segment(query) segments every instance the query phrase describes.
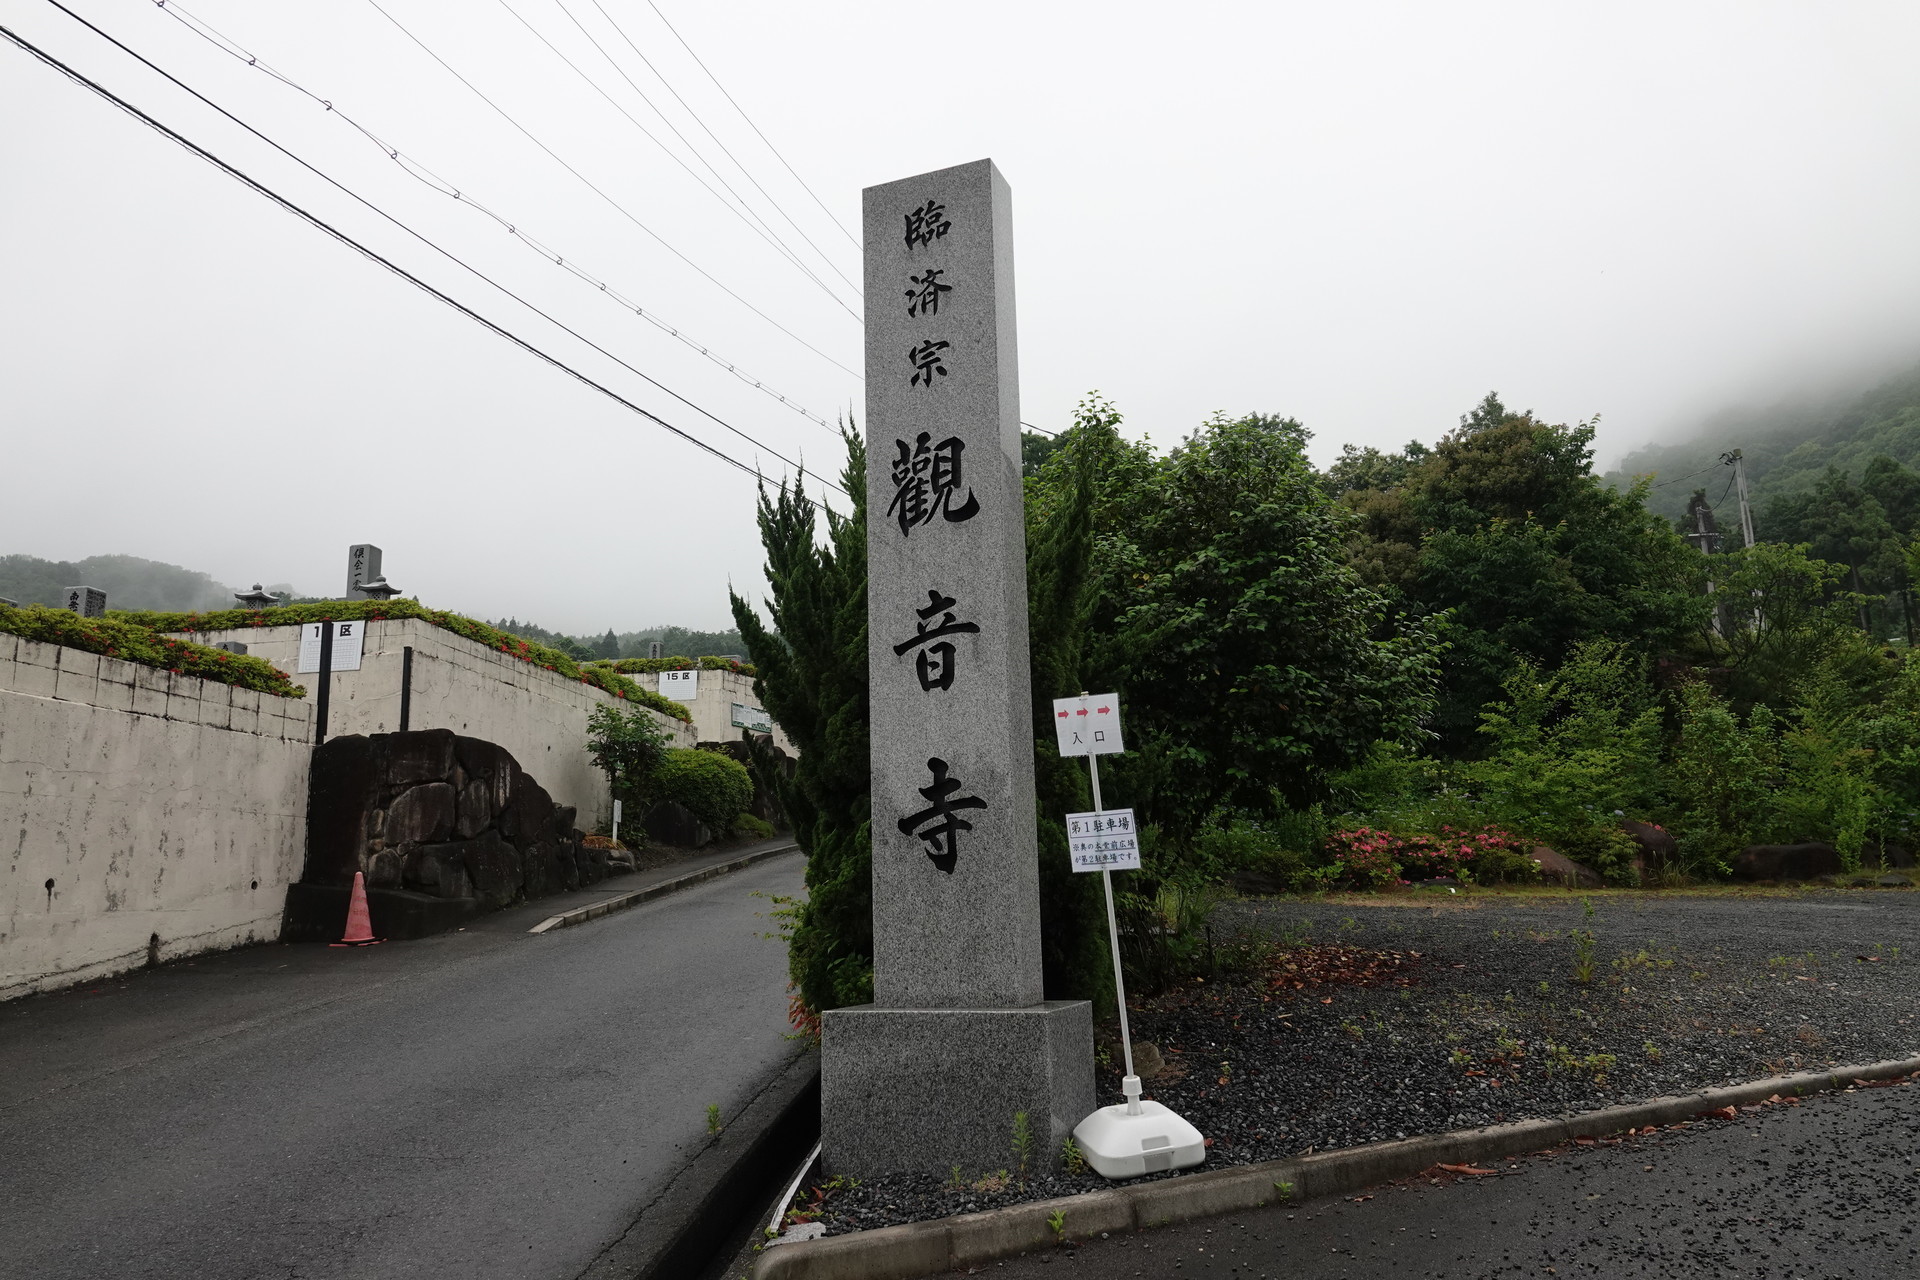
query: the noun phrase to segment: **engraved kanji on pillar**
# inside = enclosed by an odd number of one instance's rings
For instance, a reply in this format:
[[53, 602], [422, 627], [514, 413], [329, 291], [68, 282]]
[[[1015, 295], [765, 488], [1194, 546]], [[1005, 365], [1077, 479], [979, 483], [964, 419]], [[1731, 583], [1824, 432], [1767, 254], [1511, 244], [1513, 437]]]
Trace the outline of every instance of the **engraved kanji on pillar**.
[[873, 862], [876, 1003], [902, 1007], [1025, 1007], [1041, 1000], [1020, 442], [1013, 306], [1010, 191], [989, 160], [874, 187], [865, 192], [870, 679], [872, 692]]

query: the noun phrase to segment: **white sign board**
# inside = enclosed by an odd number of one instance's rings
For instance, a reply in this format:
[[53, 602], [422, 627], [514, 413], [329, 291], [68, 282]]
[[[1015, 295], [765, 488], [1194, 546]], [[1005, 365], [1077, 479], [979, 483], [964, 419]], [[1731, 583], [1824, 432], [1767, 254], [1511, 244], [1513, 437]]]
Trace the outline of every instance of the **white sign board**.
[[1140, 869], [1141, 863], [1133, 811], [1129, 808], [1095, 812], [1069, 814], [1066, 821], [1074, 872]]
[[1120, 753], [1124, 751], [1117, 694], [1109, 693], [1053, 700], [1054, 722], [1060, 754], [1066, 756]]
[[760, 732], [771, 732], [771, 722], [769, 714], [763, 709], [742, 704], [732, 702], [732, 725]]
[[698, 689], [698, 670], [672, 670], [659, 672], [658, 692], [663, 696], [677, 701], [690, 702], [696, 698]]
[[[331, 657], [331, 670], [335, 672], [359, 670], [362, 664], [363, 642], [363, 623], [359, 621], [333, 622], [334, 636]], [[320, 652], [323, 622], [303, 625], [296, 674], [317, 673], [320, 669]]]

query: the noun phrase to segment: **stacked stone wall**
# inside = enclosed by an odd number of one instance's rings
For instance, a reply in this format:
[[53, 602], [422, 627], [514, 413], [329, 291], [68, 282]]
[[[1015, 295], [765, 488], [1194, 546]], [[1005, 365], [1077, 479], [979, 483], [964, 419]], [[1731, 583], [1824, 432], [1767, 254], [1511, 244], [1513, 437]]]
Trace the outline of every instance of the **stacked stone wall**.
[[560, 804], [503, 748], [489, 741], [437, 730], [333, 738], [314, 753], [313, 795], [303, 884], [346, 888], [360, 872], [370, 890], [402, 892], [459, 902], [478, 912], [598, 883], [608, 872], [608, 850], [588, 847], [575, 825], [576, 809]]

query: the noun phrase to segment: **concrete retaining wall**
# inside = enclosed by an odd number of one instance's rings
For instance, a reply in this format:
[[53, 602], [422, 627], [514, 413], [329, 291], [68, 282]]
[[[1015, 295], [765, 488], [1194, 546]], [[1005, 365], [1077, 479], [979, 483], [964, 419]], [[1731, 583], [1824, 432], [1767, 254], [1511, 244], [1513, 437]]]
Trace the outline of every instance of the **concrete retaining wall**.
[[[732, 671], [701, 670], [699, 674], [697, 696], [688, 706], [698, 741], [740, 741], [743, 730], [732, 723], [732, 709], [735, 703], [758, 709], [762, 705], [753, 692], [751, 677]], [[774, 744], [790, 755], [798, 754], [790, 741], [776, 722], [771, 733]], [[655, 673], [640, 673], [628, 676], [644, 687], [659, 692], [659, 676]]]
[[[410, 730], [444, 729], [500, 745], [541, 782], [557, 803], [575, 808], [578, 825], [590, 832], [611, 818], [611, 798], [604, 773], [594, 766], [586, 749], [587, 719], [593, 707], [604, 704], [627, 705], [604, 691], [521, 660], [416, 618], [365, 622], [361, 669], [335, 673], [328, 722], [328, 736], [398, 732], [404, 649], [413, 647]], [[309, 690], [310, 699], [318, 676], [296, 674], [301, 629], [295, 625], [208, 632], [193, 637], [207, 644], [235, 640], [247, 644], [249, 654], [272, 662]], [[677, 746], [692, 746], [699, 738], [686, 723], [652, 712]]]
[[302, 869], [313, 712], [309, 701], [281, 698], [0, 633], [0, 999], [101, 977], [147, 963], [277, 937], [286, 890]]

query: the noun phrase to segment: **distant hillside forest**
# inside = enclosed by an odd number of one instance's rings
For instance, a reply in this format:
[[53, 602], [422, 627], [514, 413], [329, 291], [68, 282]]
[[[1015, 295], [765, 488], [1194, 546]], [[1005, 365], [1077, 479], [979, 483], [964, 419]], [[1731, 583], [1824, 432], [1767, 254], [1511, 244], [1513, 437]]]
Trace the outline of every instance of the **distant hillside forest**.
[[[0, 556], [0, 598], [21, 604], [62, 605], [67, 588], [84, 584], [106, 592], [109, 610], [185, 612], [235, 608], [235, 588], [218, 582], [209, 574], [132, 555], [103, 555], [70, 562], [17, 554]], [[711, 632], [664, 625], [633, 632], [571, 636], [511, 618], [491, 623], [502, 630], [561, 649], [576, 659], [648, 657], [650, 641], [661, 641], [663, 655], [680, 656], [736, 655], [746, 652], [737, 630]], [[322, 598], [297, 595], [290, 584], [280, 583], [266, 587], [285, 603], [310, 603]]]
[[1739, 545], [1740, 524], [1731, 468], [1722, 456], [1739, 449], [1746, 469], [1756, 540], [1808, 546], [1814, 558], [1845, 567], [1846, 587], [1869, 598], [1860, 605], [1861, 624], [1878, 634], [1904, 633], [1911, 641], [1915, 626], [1907, 549], [1920, 534], [1920, 365], [1849, 401], [1819, 409], [1785, 406], [1763, 411], [1730, 411], [1710, 420], [1696, 437], [1674, 444], [1651, 446], [1632, 454], [1606, 479], [1623, 490], [1642, 477], [1651, 477], [1646, 504], [1687, 536], [1700, 527], [1718, 535], [1716, 551], [1730, 552]]
[[[235, 608], [234, 588], [219, 583], [208, 574], [132, 555], [101, 555], [73, 562], [47, 560], [28, 555], [0, 555], [0, 597], [22, 604], [63, 605], [65, 589], [80, 585], [93, 586], [105, 592], [111, 609], [181, 611]], [[271, 590], [292, 594], [287, 584], [276, 584]]]
[[661, 643], [661, 656], [745, 656], [746, 650], [738, 630], [701, 631], [675, 626], [658, 626], [640, 631], [617, 633], [610, 629], [601, 636], [573, 636], [552, 632], [533, 623], [509, 618], [495, 621], [491, 624], [502, 630], [561, 649], [577, 659], [608, 658], [645, 658], [650, 656], [650, 643], [656, 641]]

